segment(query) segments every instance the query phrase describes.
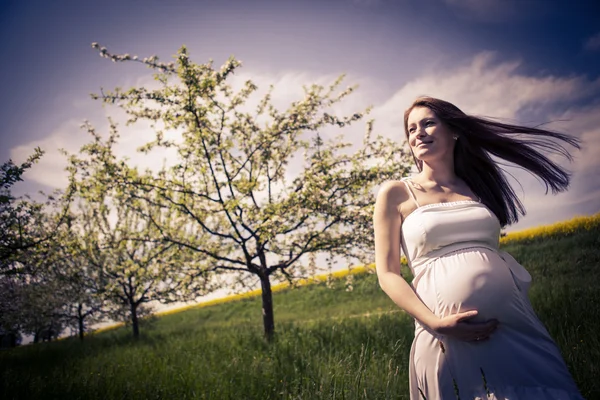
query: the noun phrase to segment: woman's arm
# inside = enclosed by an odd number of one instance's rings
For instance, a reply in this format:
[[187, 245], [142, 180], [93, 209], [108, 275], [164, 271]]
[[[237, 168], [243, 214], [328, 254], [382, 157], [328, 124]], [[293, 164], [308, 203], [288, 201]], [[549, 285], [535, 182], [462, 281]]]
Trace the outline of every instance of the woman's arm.
[[427, 328], [434, 329], [439, 318], [421, 301], [412, 288], [401, 275], [400, 250], [402, 216], [399, 209], [401, 203], [406, 200], [408, 196], [401, 182], [387, 182], [380, 189], [376, 200], [374, 216], [375, 252], [376, 270], [380, 286], [387, 295], [401, 308]]

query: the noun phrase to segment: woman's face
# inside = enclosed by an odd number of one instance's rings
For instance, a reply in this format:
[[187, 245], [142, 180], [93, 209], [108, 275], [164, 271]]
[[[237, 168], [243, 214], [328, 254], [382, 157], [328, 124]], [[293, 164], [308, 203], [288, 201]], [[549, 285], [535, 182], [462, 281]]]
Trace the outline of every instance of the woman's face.
[[454, 146], [454, 142], [451, 131], [447, 127], [436, 115], [433, 111], [426, 107], [415, 107], [410, 111], [407, 122], [408, 143], [413, 153], [418, 160], [426, 161], [437, 158], [444, 157], [453, 152]]

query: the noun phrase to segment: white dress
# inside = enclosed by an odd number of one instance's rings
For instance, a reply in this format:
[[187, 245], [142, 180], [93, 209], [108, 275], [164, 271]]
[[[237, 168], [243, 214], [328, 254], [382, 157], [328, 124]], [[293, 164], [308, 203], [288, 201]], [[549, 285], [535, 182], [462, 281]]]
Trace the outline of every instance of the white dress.
[[417, 323], [410, 355], [410, 400], [469, 399], [517, 399], [538, 400], [583, 399], [572, 378], [556, 345], [532, 308], [527, 294], [531, 278], [528, 272], [507, 253], [499, 250], [500, 223], [494, 214], [481, 202], [470, 200], [431, 204], [420, 207], [410, 186], [403, 180], [418, 208], [405, 218], [402, 225], [402, 246], [414, 278], [412, 285], [416, 293], [434, 314], [441, 317], [463, 311], [478, 310], [478, 315], [473, 321], [482, 321], [494, 318], [499, 321], [499, 326], [489, 339], [481, 342], [466, 342], [435, 334]]

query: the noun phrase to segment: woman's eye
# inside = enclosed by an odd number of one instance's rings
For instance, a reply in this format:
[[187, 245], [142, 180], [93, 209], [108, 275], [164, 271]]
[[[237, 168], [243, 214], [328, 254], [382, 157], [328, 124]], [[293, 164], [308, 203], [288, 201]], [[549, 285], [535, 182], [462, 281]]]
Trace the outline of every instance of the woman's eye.
[[435, 123], [432, 121], [427, 121], [426, 124], [427, 126], [432, 125]]

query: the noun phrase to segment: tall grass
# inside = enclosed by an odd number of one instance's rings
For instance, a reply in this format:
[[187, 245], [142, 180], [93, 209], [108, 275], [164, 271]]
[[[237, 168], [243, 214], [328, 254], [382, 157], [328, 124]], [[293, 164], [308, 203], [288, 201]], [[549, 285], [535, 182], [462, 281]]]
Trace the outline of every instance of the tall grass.
[[[0, 352], [0, 399], [368, 399], [408, 399], [408, 358], [413, 329], [412, 321], [395, 307], [378, 287], [375, 275], [365, 273], [354, 276], [353, 291], [347, 292], [343, 276], [335, 281], [332, 290], [322, 283], [276, 292], [274, 302], [277, 333], [273, 345], [266, 344], [262, 335], [260, 298], [250, 297], [231, 302], [196, 308], [143, 321], [140, 340], [134, 342], [128, 329], [120, 328], [88, 336], [83, 343], [70, 339]], [[561, 232], [506, 241], [502, 246], [530, 271], [534, 279], [530, 294], [535, 309], [557, 343], [584, 396], [589, 399], [600, 398], [600, 291], [600, 224], [582, 224], [568, 232]]]

